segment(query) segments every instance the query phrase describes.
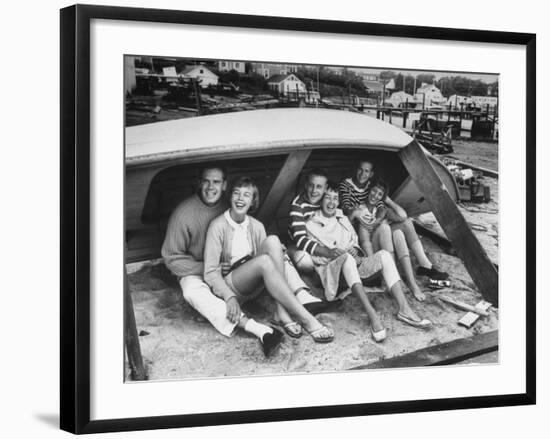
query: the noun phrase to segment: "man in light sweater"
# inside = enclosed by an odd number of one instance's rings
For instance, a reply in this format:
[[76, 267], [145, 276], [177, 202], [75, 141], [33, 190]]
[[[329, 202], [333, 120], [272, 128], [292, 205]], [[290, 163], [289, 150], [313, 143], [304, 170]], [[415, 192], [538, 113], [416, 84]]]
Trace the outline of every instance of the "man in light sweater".
[[[203, 168], [200, 179], [198, 193], [184, 200], [174, 211], [170, 217], [164, 242], [161, 251], [166, 267], [177, 277], [182, 289], [184, 299], [203, 316], [222, 334], [229, 337], [238, 326], [255, 335], [261, 340], [264, 334], [271, 328], [256, 322], [252, 319], [240, 320], [236, 323], [231, 322], [227, 316], [227, 307], [225, 301], [213, 294], [209, 286], [204, 282], [203, 275], [204, 268], [203, 256], [207, 230], [211, 221], [222, 214], [229, 207], [222, 195], [226, 188], [226, 174], [224, 169], [216, 166]], [[319, 299], [313, 297], [307, 292], [307, 288], [294, 269], [288, 276], [293, 276], [292, 282], [295, 286], [298, 300], [303, 304], [308, 303], [312, 306], [320, 303]]]

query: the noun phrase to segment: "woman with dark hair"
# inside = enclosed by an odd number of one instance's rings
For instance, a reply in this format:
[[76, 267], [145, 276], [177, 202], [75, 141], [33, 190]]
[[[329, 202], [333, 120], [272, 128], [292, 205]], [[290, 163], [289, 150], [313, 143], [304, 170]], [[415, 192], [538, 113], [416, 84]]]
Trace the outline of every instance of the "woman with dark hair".
[[421, 318], [413, 311], [403, 293], [402, 283], [393, 259], [387, 251], [382, 249], [370, 255], [365, 255], [359, 247], [357, 234], [349, 220], [338, 207], [339, 203], [338, 187], [333, 182], [328, 182], [326, 191], [321, 201], [321, 208], [307, 222], [308, 237], [325, 246], [339, 250], [340, 255], [332, 258], [314, 256], [315, 269], [319, 276], [323, 285], [326, 298], [331, 301], [343, 297], [343, 293], [338, 296], [340, 281], [342, 276], [351, 292], [358, 297], [368, 316], [373, 337], [375, 341], [380, 342], [386, 338], [386, 331], [376, 311], [370, 302], [363, 288], [363, 280], [368, 280], [380, 274], [397, 302], [399, 310], [397, 315], [398, 319], [415, 327], [425, 329], [431, 327], [431, 321]]
[[[241, 312], [241, 304], [257, 296], [265, 288], [275, 300], [277, 319], [286, 329], [293, 325], [301, 325], [312, 337], [317, 342], [324, 343], [332, 341], [334, 337], [332, 330], [324, 326], [303, 307], [296, 298], [285, 276], [285, 264], [283, 248], [278, 238], [273, 235], [267, 236], [263, 224], [247, 214], [253, 212], [259, 206], [259, 191], [253, 180], [247, 177], [241, 177], [233, 185], [230, 191], [230, 208], [223, 214], [211, 222], [207, 233], [204, 256], [204, 279], [211, 287], [214, 293], [226, 301], [228, 320], [246, 325], [247, 317]], [[257, 332], [276, 331], [264, 325]], [[224, 264], [230, 264], [229, 273], [225, 274]], [[264, 335], [259, 335], [260, 341]], [[298, 321], [294, 321], [291, 315]]]
[[[390, 198], [387, 184], [375, 179], [375, 165], [371, 159], [365, 158], [359, 160], [354, 177], [343, 180], [340, 184], [340, 199], [342, 209], [352, 223], [356, 225], [361, 248], [369, 255], [381, 248], [396, 256], [405, 274], [406, 282], [415, 298], [420, 301], [425, 300], [425, 295], [418, 286], [412, 266], [409, 250], [414, 254], [418, 264], [416, 274], [429, 277], [434, 280], [445, 280], [449, 277], [447, 273], [439, 270], [430, 261], [416, 232], [412, 221], [407, 215], [406, 211]], [[369, 224], [368, 217], [364, 216], [364, 206], [369, 203], [375, 207], [379, 216]], [[367, 228], [373, 229], [367, 234]]]

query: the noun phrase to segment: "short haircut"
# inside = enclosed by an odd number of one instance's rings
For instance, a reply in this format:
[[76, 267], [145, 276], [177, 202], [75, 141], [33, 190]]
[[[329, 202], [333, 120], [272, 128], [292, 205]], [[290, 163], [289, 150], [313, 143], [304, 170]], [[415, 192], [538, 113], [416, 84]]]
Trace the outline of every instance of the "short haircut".
[[384, 199], [389, 193], [389, 186], [387, 182], [380, 178], [376, 178], [373, 182], [369, 190], [369, 191], [376, 187], [378, 187], [382, 189], [384, 193], [383, 198]]
[[309, 182], [311, 177], [316, 176], [320, 176], [326, 178], [328, 181], [328, 174], [326, 170], [322, 168], [316, 168], [311, 169], [307, 172], [305, 182]]
[[204, 174], [207, 170], [211, 170], [216, 169], [221, 171], [223, 176], [223, 178], [224, 182], [227, 178], [227, 171], [226, 167], [218, 163], [207, 163], [198, 168], [198, 177], [199, 181], [202, 180]]
[[258, 187], [252, 178], [245, 176], [243, 176], [236, 179], [231, 186], [230, 193], [231, 195], [236, 188], [247, 187], [252, 188], [253, 194], [253, 199], [250, 207], [248, 213], [254, 213], [257, 209], [259, 205], [260, 199], [259, 201], [260, 196]]
[[357, 163], [356, 168], [360, 168], [358, 167], [363, 163], [370, 163], [372, 166], [372, 170], [374, 170], [375, 166], [375, 162], [371, 158], [364, 156], [363, 157], [359, 157]]
[[339, 185], [333, 180], [329, 180], [327, 183], [327, 187], [325, 193], [330, 190], [331, 191], [338, 193], [339, 193]]

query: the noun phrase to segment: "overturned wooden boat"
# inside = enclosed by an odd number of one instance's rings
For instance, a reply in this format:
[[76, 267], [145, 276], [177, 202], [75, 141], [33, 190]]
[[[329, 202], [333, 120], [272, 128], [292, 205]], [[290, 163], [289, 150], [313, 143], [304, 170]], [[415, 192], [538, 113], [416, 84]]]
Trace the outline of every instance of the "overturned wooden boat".
[[[365, 115], [338, 110], [295, 108], [262, 110], [213, 115], [162, 122], [126, 128], [125, 139], [126, 174], [125, 179], [125, 203], [126, 261], [130, 262], [159, 257], [167, 219], [178, 203], [196, 191], [200, 168], [207, 163], [223, 165], [228, 170], [228, 180], [245, 174], [255, 179], [260, 189], [262, 202], [257, 216], [263, 221], [270, 233], [276, 233], [282, 238], [287, 237], [288, 210], [291, 200], [303, 187], [305, 173], [311, 168], [320, 167], [327, 169], [331, 179], [338, 181], [352, 175], [359, 159], [368, 158], [376, 163], [375, 172], [389, 183], [392, 198], [412, 216], [432, 211], [485, 299], [494, 305], [498, 304], [498, 273], [456, 206], [459, 195], [455, 180], [443, 163], [426, 151], [417, 141], [395, 126]], [[394, 359], [392, 365], [396, 362], [409, 365], [449, 364], [497, 350], [496, 332], [489, 339], [460, 341], [446, 347], [445, 356], [440, 345], [423, 353], [412, 353], [405, 359]], [[127, 330], [126, 342], [135, 377], [146, 377], [136, 330], [131, 296], [127, 287], [125, 292]], [[426, 358], [433, 359], [437, 353], [438, 361], [430, 363]], [[409, 357], [422, 359], [412, 363]]]
[[[399, 153], [414, 140], [401, 130], [387, 123], [365, 115], [337, 110], [293, 108], [261, 110], [213, 115], [154, 123], [126, 128], [126, 201], [125, 212], [128, 252], [127, 261], [158, 257], [167, 218], [178, 203], [196, 190], [198, 169], [204, 164], [214, 162], [223, 164], [228, 169], [228, 178], [247, 175], [256, 179], [262, 196], [262, 203], [258, 215], [272, 232], [284, 237], [290, 201], [303, 186], [303, 174], [314, 167], [326, 167], [332, 180], [339, 181], [353, 174], [358, 159], [366, 157], [377, 163], [375, 172], [389, 183], [392, 197], [398, 203], [412, 216], [431, 211], [432, 208], [401, 160]], [[454, 179], [442, 162], [424, 150], [426, 156], [453, 201], [458, 200], [458, 189]]]

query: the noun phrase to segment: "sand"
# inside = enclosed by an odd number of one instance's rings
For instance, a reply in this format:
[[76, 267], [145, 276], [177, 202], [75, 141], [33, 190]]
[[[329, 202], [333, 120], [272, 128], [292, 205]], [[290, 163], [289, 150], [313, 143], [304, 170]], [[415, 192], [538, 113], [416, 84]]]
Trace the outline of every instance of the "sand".
[[[388, 331], [388, 338], [382, 343], [377, 343], [372, 339], [366, 315], [356, 298], [350, 295], [336, 312], [318, 314], [318, 319], [335, 330], [335, 341], [328, 344], [316, 344], [306, 333], [301, 339], [293, 339], [287, 336], [271, 357], [266, 359], [256, 338], [239, 331], [230, 339], [216, 332], [210, 324], [184, 301], [175, 279], [166, 269], [160, 260], [128, 265], [130, 287], [143, 357], [151, 380], [184, 379], [203, 377], [245, 376], [342, 371], [438, 344], [498, 329], [498, 309], [491, 308], [489, 317], [480, 318], [469, 330], [456, 323], [465, 313], [437, 298], [442, 294], [473, 305], [483, 300], [463, 264], [456, 256], [446, 253], [427, 238], [421, 238], [430, 259], [450, 274], [451, 288], [433, 292], [427, 286], [425, 278], [419, 278], [419, 283], [428, 296], [425, 302], [418, 302], [410, 294], [406, 294], [416, 312], [435, 323], [429, 331], [416, 329], [396, 320], [397, 306], [391, 296], [380, 289], [368, 289], [369, 297]], [[490, 186], [492, 201], [488, 203], [461, 203], [460, 209], [492, 260], [498, 264], [498, 180], [486, 177], [484, 182]], [[246, 306], [245, 310], [259, 321], [268, 323], [272, 314], [273, 302], [269, 297], [262, 297]], [[482, 156], [496, 156], [496, 144], [475, 142]], [[425, 214], [418, 219], [429, 227], [441, 230], [432, 214]], [[476, 161], [469, 148], [466, 154], [472, 164]], [[497, 356], [491, 356], [488, 361], [497, 361]], [[487, 160], [482, 163], [488, 167], [491, 163]], [[455, 147], [460, 155], [460, 147]]]

